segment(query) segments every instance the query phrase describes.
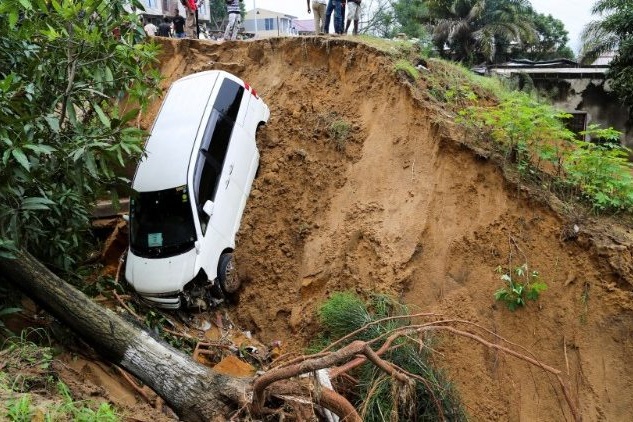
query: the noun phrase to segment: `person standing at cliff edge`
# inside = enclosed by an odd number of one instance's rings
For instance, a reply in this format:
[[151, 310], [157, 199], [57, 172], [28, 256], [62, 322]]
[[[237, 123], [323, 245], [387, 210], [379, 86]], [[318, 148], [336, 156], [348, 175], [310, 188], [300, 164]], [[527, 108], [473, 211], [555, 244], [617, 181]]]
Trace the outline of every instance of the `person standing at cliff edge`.
[[243, 0], [226, 0], [227, 9], [228, 17], [228, 23], [224, 35], [224, 40], [235, 40], [241, 23], [241, 17], [240, 4]]
[[[326, 8], [327, 4], [327, 0], [307, 0], [308, 13], [314, 12], [314, 21], [315, 35], [319, 35], [323, 33], [324, 29], [325, 17]], [[311, 10], [310, 3], [312, 3], [312, 8]]]

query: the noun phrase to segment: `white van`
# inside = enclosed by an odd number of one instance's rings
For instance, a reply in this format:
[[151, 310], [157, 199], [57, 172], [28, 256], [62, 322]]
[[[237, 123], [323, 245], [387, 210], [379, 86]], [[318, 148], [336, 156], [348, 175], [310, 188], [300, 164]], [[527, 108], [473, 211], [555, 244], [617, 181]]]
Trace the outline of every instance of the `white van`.
[[130, 199], [129, 232], [130, 244], [126, 259], [125, 278], [141, 297], [151, 304], [163, 308], [202, 307], [221, 299], [224, 293], [234, 293], [239, 287], [233, 256], [235, 237], [259, 163], [259, 153], [254, 140], [258, 127], [267, 122], [270, 114], [268, 107], [248, 84], [228, 72], [214, 70], [189, 75], [173, 83], [162, 104], [145, 147], [145, 154], [139, 163], [132, 185], [133, 193]]

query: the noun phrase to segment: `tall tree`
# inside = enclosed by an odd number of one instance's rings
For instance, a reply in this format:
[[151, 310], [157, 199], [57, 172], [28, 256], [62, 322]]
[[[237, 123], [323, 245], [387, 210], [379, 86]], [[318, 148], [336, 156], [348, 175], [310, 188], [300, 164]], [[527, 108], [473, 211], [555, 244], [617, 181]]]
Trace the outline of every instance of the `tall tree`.
[[406, 34], [411, 37], [422, 38], [426, 36], [427, 32], [422, 24], [425, 18], [429, 14], [424, 0], [398, 0], [393, 5], [394, 17], [398, 24], [398, 31]]
[[57, 0], [0, 1], [0, 108], [0, 246], [1, 250], [14, 243], [26, 248], [48, 264], [61, 269], [69, 269], [85, 253], [89, 215], [97, 198], [110, 192], [116, 194], [115, 186], [120, 180], [112, 169], [118, 166], [124, 166], [128, 160], [139, 156], [144, 133], [130, 124], [155, 93], [160, 74], [150, 68], [158, 53], [158, 46], [140, 41], [145, 38], [137, 16], [127, 12], [118, 0]]
[[600, 54], [616, 51], [616, 55], [611, 63], [607, 76], [611, 81], [612, 89], [629, 109], [633, 117], [633, 3], [629, 0], [598, 0], [592, 9], [592, 13], [601, 17], [588, 24], [583, 31], [583, 46], [581, 54], [583, 62], [591, 64]]
[[428, 20], [434, 26], [433, 33], [434, 44], [442, 56], [467, 63], [494, 62], [507, 60], [507, 48], [510, 43], [522, 44], [536, 38], [536, 32], [534, 26], [530, 19], [525, 19], [528, 13], [530, 4], [528, 0], [426, 0], [429, 11]]
[[533, 60], [550, 60], [560, 58], [574, 59], [574, 54], [568, 45], [568, 33], [562, 21], [550, 15], [538, 13], [531, 8], [529, 8], [528, 18], [532, 20], [536, 31], [537, 36], [532, 40], [527, 42], [521, 46], [513, 46], [512, 56], [515, 57], [527, 58]]

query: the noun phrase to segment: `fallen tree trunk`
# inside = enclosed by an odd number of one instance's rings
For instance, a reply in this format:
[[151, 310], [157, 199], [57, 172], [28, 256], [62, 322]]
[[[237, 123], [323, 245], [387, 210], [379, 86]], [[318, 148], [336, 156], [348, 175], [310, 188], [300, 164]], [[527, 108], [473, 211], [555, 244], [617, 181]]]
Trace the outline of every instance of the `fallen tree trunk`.
[[252, 378], [239, 378], [220, 374], [198, 363], [171, 347], [154, 339], [141, 329], [132, 325], [113, 312], [95, 303], [82, 293], [55, 275], [29, 254], [21, 251], [16, 253], [16, 259], [0, 258], [0, 274], [24, 292], [79, 335], [107, 359], [127, 370], [152, 389], [168, 403], [181, 419], [188, 421], [226, 420], [231, 411], [248, 404]]

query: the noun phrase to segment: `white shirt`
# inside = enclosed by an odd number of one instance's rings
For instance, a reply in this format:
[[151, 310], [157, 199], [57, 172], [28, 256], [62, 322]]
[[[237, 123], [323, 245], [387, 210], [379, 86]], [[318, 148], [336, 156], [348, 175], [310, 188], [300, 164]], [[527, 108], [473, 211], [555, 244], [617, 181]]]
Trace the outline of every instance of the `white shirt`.
[[157, 27], [153, 24], [150, 22], [144, 26], [144, 29], [147, 35], [150, 36], [155, 36], [157, 29]]

